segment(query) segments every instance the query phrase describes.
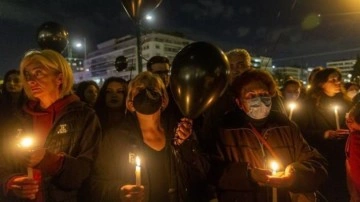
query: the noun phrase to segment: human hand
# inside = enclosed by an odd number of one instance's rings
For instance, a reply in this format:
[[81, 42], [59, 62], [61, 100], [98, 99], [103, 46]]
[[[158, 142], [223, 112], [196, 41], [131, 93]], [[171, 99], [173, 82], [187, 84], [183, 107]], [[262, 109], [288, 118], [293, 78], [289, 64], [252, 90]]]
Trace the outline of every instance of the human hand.
[[140, 202], [144, 200], [144, 186], [129, 185], [125, 185], [120, 188], [120, 197], [122, 202]]
[[175, 145], [180, 145], [191, 135], [192, 131], [192, 125], [193, 121], [190, 119], [186, 118], [182, 118], [180, 122], [178, 123], [178, 127], [176, 128], [174, 142]]
[[32, 200], [36, 198], [36, 194], [39, 190], [39, 185], [37, 181], [33, 179], [23, 176], [18, 176], [11, 180], [11, 182], [9, 188], [16, 196], [20, 198], [24, 198]]
[[347, 137], [348, 134], [349, 136], [349, 130], [345, 129], [340, 129], [336, 130], [329, 130], [325, 131], [324, 136], [325, 139], [334, 139], [332, 140], [339, 139], [343, 139]]
[[295, 179], [295, 174], [294, 176], [293, 172], [282, 172], [281, 174], [277, 175], [270, 175], [268, 176], [268, 180], [266, 184], [267, 186], [279, 188], [285, 188], [290, 186], [294, 183]]
[[268, 181], [269, 175], [273, 174], [272, 173], [271, 170], [267, 169], [253, 168], [250, 171], [250, 175], [253, 181], [257, 183], [257, 184], [261, 186], [265, 186]]

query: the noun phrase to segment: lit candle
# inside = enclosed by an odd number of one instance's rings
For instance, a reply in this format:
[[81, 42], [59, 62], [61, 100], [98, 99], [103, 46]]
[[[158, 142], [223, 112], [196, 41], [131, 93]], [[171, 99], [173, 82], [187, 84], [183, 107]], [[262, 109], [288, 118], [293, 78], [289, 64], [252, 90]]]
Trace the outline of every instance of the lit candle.
[[[276, 176], [277, 171], [279, 168], [279, 166], [277, 162], [273, 161], [272, 161], [270, 165], [270, 167], [272, 171], [272, 175], [275, 176]], [[277, 202], [277, 190], [274, 186], [272, 189], [272, 202]]]
[[140, 186], [141, 184], [141, 170], [140, 163], [140, 159], [137, 155], [135, 162], [136, 161], [135, 175], [136, 179], [136, 186]]
[[292, 118], [293, 111], [296, 107], [296, 103], [293, 102], [289, 104], [290, 111], [289, 115], [290, 116], [288, 117], [290, 121]]
[[340, 128], [339, 120], [338, 111], [338, 106], [334, 106], [334, 110], [336, 122], [336, 129], [339, 130]]
[[[23, 137], [20, 141], [19, 145], [21, 148], [25, 148], [30, 149], [28, 148], [32, 147], [33, 143], [33, 139], [30, 137]], [[27, 167], [27, 171], [28, 177], [29, 178], [33, 179], [33, 169], [31, 167]]]

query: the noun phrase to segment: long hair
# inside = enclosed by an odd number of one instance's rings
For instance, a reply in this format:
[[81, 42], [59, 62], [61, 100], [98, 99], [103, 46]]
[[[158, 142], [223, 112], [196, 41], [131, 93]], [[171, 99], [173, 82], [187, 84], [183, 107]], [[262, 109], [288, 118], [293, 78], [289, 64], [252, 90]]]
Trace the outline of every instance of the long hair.
[[[95, 103], [94, 108], [102, 124], [106, 123], [107, 122], [108, 114], [108, 109], [106, 105], [106, 99], [105, 101], [106, 96], [106, 92], [107, 88], [110, 83], [115, 82], [122, 84], [125, 88], [124, 97], [125, 98], [127, 93], [127, 81], [120, 77], [110, 77], [106, 79], [99, 91], [98, 97]], [[124, 102], [122, 107], [125, 114], [125, 100], [124, 98]]]
[[35, 100], [30, 89], [29, 85], [28, 85], [24, 75], [24, 71], [27, 66], [35, 64], [40, 65], [44, 67], [54, 71], [62, 75], [62, 83], [60, 87], [60, 98], [73, 93], [72, 90], [74, 79], [71, 67], [64, 57], [59, 53], [52, 50], [47, 49], [43, 50], [34, 50], [27, 52], [21, 61], [20, 66], [20, 77], [24, 84], [24, 88], [25, 92], [30, 99]]
[[[6, 83], [8, 82], [10, 76], [14, 74], [19, 75], [20, 75], [20, 71], [15, 69], [14, 69], [7, 71], [4, 77], [4, 81], [3, 82], [1, 100], [1, 104], [5, 106], [10, 106], [13, 102], [13, 97], [6, 87]], [[17, 101], [16, 102], [16, 107], [19, 108], [24, 104], [26, 100], [26, 96], [24, 90], [25, 89], [22, 89], [19, 96]], [[5, 109], [8, 107], [4, 107]]]
[[[317, 107], [321, 103], [321, 99], [326, 95], [324, 92], [323, 85], [328, 81], [328, 77], [332, 74], [334, 73], [338, 74], [338, 75], [341, 81], [342, 76], [340, 72], [337, 68], [326, 68], [319, 70], [314, 76], [312, 81], [312, 85], [307, 94], [308, 98], [310, 99], [314, 99]], [[341, 96], [346, 100], [350, 100], [345, 96], [344, 89], [345, 88], [341, 87], [341, 92], [338, 94]]]

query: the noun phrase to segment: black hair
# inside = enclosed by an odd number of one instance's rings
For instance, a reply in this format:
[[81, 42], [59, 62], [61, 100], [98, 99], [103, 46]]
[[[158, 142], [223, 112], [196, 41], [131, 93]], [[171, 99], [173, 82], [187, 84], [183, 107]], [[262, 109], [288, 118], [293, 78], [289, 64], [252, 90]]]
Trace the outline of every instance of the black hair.
[[150, 58], [147, 63], [147, 71], [152, 71], [152, 65], [158, 63], [165, 63], [170, 65], [170, 63], [169, 59], [163, 56], [154, 56]]

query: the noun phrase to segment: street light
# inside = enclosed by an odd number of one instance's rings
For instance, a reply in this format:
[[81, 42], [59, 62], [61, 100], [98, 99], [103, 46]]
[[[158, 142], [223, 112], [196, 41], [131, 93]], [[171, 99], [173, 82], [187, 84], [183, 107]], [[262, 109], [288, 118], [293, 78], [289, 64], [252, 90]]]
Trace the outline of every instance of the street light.
[[142, 58], [143, 60], [142, 53], [142, 47], [141, 38], [142, 32], [141, 30], [143, 26], [143, 22], [144, 20], [148, 22], [154, 21], [153, 20], [154, 18], [152, 14], [148, 14], [142, 19], [137, 20], [139, 21], [135, 21], [136, 31], [136, 37], [137, 53], [138, 69], [138, 73], [142, 72], [143, 65], [142, 64]]
[[84, 62], [87, 58], [87, 50], [86, 41], [86, 37], [85, 39], [84, 37], [82, 42], [77, 41], [76, 43], [75, 41], [75, 47], [78, 48], [82, 49], [83, 47], [84, 51]]

